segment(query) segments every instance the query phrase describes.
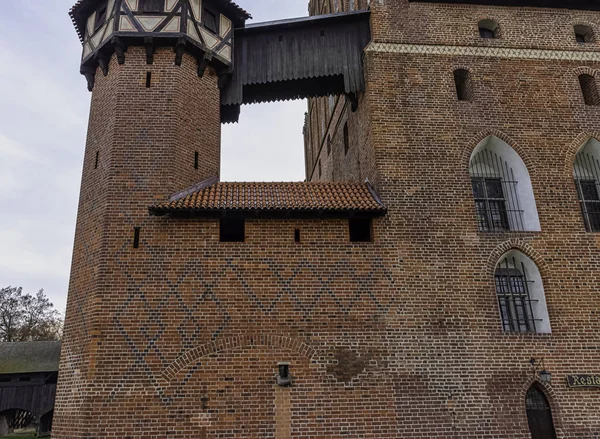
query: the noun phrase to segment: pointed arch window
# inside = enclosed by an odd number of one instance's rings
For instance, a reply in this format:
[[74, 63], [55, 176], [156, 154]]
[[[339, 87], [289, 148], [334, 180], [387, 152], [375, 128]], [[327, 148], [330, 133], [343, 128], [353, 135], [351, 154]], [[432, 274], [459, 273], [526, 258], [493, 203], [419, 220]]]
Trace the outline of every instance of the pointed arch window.
[[495, 276], [495, 284], [503, 330], [509, 333], [550, 333], [551, 331], [541, 276], [535, 263], [519, 251], [514, 250], [506, 254], [496, 267]]
[[582, 148], [576, 156], [574, 167], [574, 175], [580, 206], [586, 229], [589, 232], [600, 232], [600, 142], [592, 137]]
[[475, 203], [478, 227], [481, 232], [534, 231], [539, 231], [540, 227], [535, 200], [529, 175], [526, 166], [516, 152], [505, 142], [495, 136], [489, 136], [480, 143], [474, 151], [470, 163], [470, 173]]
[[556, 435], [550, 406], [547, 398], [541, 389], [537, 385], [533, 385], [528, 391], [526, 395], [526, 408], [529, 427], [532, 439], [556, 439]]

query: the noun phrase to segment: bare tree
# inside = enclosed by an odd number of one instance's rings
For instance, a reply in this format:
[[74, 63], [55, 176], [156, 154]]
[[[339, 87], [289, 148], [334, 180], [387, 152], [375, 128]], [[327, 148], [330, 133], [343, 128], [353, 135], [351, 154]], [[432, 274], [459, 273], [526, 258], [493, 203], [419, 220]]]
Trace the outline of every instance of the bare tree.
[[9, 342], [53, 340], [60, 339], [62, 328], [62, 318], [41, 289], [36, 295], [24, 294], [21, 287], [9, 287], [0, 289], [0, 341]]

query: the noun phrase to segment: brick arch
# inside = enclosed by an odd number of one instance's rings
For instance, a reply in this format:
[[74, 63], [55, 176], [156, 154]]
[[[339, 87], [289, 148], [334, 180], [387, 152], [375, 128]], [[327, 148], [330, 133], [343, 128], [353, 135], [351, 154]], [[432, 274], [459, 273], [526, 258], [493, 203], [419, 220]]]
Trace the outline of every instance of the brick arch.
[[546, 277], [548, 270], [548, 265], [542, 255], [533, 248], [529, 242], [521, 238], [512, 238], [497, 246], [490, 255], [486, 264], [486, 276], [494, 276], [497, 265], [503, 255], [504, 255], [511, 250], [518, 250], [528, 257], [535, 263], [539, 270], [542, 277]]
[[264, 346], [274, 348], [282, 348], [291, 350], [307, 358], [311, 359], [317, 354], [317, 350], [298, 339], [290, 337], [267, 334], [247, 334], [220, 339], [214, 342], [204, 344], [196, 347], [188, 351], [179, 357], [164, 370], [159, 378], [168, 383], [173, 380], [180, 371], [201, 358], [206, 356], [223, 352], [230, 350], [255, 346]]
[[465, 70], [469, 72], [471, 74], [473, 73], [473, 69], [471, 67], [464, 65], [460, 64], [462, 65], [453, 65], [450, 70], [452, 72], [459, 70]]
[[495, 136], [506, 143], [515, 150], [525, 165], [532, 181], [536, 173], [536, 168], [533, 161], [532, 161], [527, 153], [522, 147], [522, 146], [515, 141], [509, 136], [501, 131], [496, 129], [488, 129], [478, 133], [469, 140], [463, 150], [461, 161], [463, 165], [463, 168], [469, 169], [471, 156], [476, 147], [489, 136]]
[[589, 140], [593, 138], [600, 142], [600, 131], [582, 133], [577, 136], [571, 144], [567, 145], [567, 147], [563, 154], [565, 158], [565, 175], [570, 178], [574, 177], [573, 176], [573, 168], [575, 161], [576, 156], [579, 151], [585, 143]]
[[529, 389], [534, 385], [540, 388], [543, 392], [547, 399], [551, 409], [554, 426], [557, 433], [562, 429], [562, 420], [561, 411], [557, 401], [557, 395], [555, 391], [549, 383], [541, 382], [538, 377], [530, 376], [523, 384], [519, 392], [519, 397], [523, 404], [523, 411], [526, 422], [527, 420], [525, 406], [526, 395]]
[[600, 71], [591, 67], [587, 66], [582, 66], [572, 69], [571, 71], [571, 75], [579, 76], [583, 74], [587, 74], [595, 77], [599, 76]]

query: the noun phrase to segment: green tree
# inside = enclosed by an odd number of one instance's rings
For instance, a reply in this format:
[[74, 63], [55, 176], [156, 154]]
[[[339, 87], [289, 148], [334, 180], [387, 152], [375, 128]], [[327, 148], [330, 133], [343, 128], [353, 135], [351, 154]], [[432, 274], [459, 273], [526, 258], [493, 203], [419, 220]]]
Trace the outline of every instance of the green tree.
[[24, 294], [21, 287], [9, 287], [0, 289], [0, 341], [7, 342], [60, 340], [63, 322], [60, 314], [41, 289], [36, 295]]

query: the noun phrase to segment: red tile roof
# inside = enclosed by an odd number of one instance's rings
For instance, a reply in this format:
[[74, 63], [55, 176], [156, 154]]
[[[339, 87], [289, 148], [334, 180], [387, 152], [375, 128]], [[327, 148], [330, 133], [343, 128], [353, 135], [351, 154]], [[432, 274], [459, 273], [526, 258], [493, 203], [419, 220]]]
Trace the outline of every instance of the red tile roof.
[[154, 215], [174, 214], [187, 212], [198, 214], [221, 211], [259, 211], [263, 213], [290, 212], [315, 213], [355, 213], [384, 214], [386, 209], [369, 183], [342, 183], [336, 182], [316, 183], [312, 182], [272, 183], [236, 183], [207, 181], [172, 197], [170, 201], [150, 207], [150, 213]]

